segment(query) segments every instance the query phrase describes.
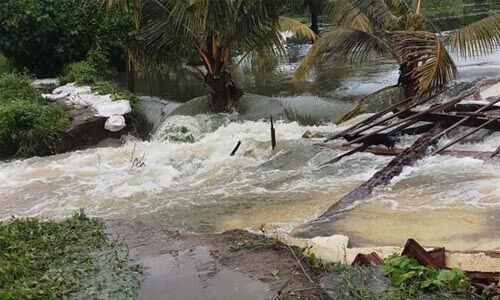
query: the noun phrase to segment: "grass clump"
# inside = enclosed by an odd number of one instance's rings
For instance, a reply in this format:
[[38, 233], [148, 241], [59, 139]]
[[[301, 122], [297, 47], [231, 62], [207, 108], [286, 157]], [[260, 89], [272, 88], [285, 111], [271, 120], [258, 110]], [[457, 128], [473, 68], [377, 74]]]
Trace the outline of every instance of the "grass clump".
[[54, 153], [57, 149], [64, 130], [69, 125], [69, 115], [63, 109], [53, 106], [47, 105], [40, 95], [30, 85], [30, 80], [27, 76], [15, 73], [5, 73], [0, 75], [0, 157], [8, 157], [12, 156], [25, 157], [36, 155], [42, 155]]
[[484, 299], [479, 295], [477, 295], [464, 273], [458, 269], [440, 270], [420, 265], [416, 260], [400, 255], [394, 255], [384, 260], [383, 267], [352, 267], [339, 265], [333, 269], [327, 284], [327, 290], [337, 298], [342, 299], [398, 300], [425, 299]]
[[10, 300], [19, 299], [131, 299], [135, 298], [140, 285], [141, 269], [138, 265], [131, 265], [126, 252], [108, 240], [102, 222], [94, 219], [89, 219], [81, 212], [62, 222], [46, 221], [42, 222], [36, 219], [13, 219], [6, 223], [0, 223], [0, 299]]
[[63, 110], [59, 108], [25, 100], [20, 100], [1, 105], [0, 106], [0, 156], [6, 157], [11, 156], [26, 157], [34, 155], [41, 155], [50, 154], [57, 150], [64, 129], [69, 123], [69, 118]]
[[0, 55], [0, 74], [2, 74], [10, 72], [13, 70], [12, 64], [10, 62], [6, 57], [1, 54]]
[[28, 76], [16, 73], [4, 73], [0, 75], [0, 105], [9, 102], [22, 100], [26, 100], [34, 102], [41, 100], [41, 96], [30, 86], [30, 79]]

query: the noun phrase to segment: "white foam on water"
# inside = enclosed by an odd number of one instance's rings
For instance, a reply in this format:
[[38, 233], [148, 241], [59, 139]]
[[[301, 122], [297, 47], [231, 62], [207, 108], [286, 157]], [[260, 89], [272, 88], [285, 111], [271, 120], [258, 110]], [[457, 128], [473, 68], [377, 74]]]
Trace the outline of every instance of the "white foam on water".
[[[286, 171], [262, 170], [257, 167], [272, 158], [269, 139], [269, 124], [264, 122], [236, 122], [225, 124], [213, 132], [206, 132], [206, 128], [212, 126], [206, 122], [206, 117], [183, 117], [184, 122], [197, 129], [197, 141], [193, 143], [181, 143], [164, 140], [157, 140], [150, 142], [130, 142], [118, 148], [111, 147], [92, 149], [44, 158], [35, 158], [4, 163], [0, 163], [0, 203], [4, 208], [0, 214], [3, 219], [11, 215], [30, 216], [43, 214], [52, 217], [67, 215], [73, 210], [83, 206], [91, 215], [104, 216], [152, 211], [182, 202], [187, 203], [200, 201], [200, 197], [208, 197], [217, 195], [221, 197], [233, 196], [239, 193], [257, 194], [270, 192], [260, 182], [287, 175]], [[305, 129], [331, 131], [337, 129], [333, 125], [319, 128], [303, 127], [295, 123], [276, 123], [278, 144], [284, 144], [288, 141], [299, 140]], [[132, 151], [135, 157], [144, 159], [145, 166], [141, 168], [131, 167]], [[242, 140], [242, 145], [234, 158], [228, 156], [238, 140]], [[301, 185], [296, 189], [304, 189]], [[157, 139], [163, 138], [160, 134]]]

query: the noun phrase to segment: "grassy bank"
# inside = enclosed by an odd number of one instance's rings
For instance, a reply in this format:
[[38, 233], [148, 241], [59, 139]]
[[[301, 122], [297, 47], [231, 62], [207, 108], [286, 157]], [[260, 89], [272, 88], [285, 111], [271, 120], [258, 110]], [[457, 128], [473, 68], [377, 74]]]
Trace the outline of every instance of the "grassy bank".
[[34, 219], [14, 219], [5, 223], [0, 223], [0, 299], [10, 300], [29, 299], [134, 299], [138, 291], [142, 274], [140, 266], [130, 263], [127, 252], [108, 239], [104, 230], [104, 226], [100, 221], [88, 218], [81, 212], [62, 222], [46, 221], [41, 221]]
[[[41, 98], [40, 94], [30, 86], [30, 77], [19, 73], [6, 72], [0, 73], [0, 157], [27, 157], [35, 155], [43, 155], [57, 152], [60, 140], [65, 130], [69, 124], [69, 114], [60, 108], [48, 105], [45, 100]], [[7, 62], [2, 65], [6, 66]]]

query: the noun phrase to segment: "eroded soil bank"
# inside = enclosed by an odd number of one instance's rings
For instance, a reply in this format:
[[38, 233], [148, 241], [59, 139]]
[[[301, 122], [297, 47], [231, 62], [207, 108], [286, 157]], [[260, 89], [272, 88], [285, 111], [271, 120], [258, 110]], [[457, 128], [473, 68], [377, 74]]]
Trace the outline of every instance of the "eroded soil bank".
[[234, 230], [219, 234], [181, 234], [133, 221], [113, 220], [106, 223], [112, 236], [128, 246], [132, 257], [136, 257], [146, 268], [145, 276], [139, 299], [149, 300], [220, 299], [248, 300], [252, 299], [331, 299], [318, 284], [323, 272], [320, 267], [313, 267], [298, 248], [287, 246], [275, 240], [241, 230]]

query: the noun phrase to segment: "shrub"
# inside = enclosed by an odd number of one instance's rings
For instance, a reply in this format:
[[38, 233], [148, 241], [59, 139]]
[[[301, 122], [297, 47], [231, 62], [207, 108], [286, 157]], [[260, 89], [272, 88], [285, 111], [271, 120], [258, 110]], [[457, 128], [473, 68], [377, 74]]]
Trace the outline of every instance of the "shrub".
[[126, 40], [130, 38], [134, 28], [131, 16], [117, 9], [107, 14], [102, 1], [90, 0], [1, 0], [0, 5], [0, 51], [17, 67], [21, 69], [25, 67], [39, 77], [44, 77], [58, 75], [65, 64], [86, 59], [89, 50], [99, 49], [110, 55], [113, 59], [117, 59], [117, 52], [121, 56], [123, 46]]
[[71, 82], [75, 82], [82, 85], [85, 84], [89, 84], [91, 85], [97, 82], [101, 77], [98, 71], [87, 61], [80, 61], [82, 62], [73, 63], [66, 66], [63, 72], [63, 75], [60, 79], [61, 83], [63, 84]]
[[57, 150], [62, 133], [69, 123], [69, 119], [66, 113], [61, 109], [53, 106], [45, 105], [40, 102], [25, 100], [18, 100], [0, 104], [0, 156], [6, 157], [11, 156], [16, 156], [25, 157], [35, 155], [41, 155], [54, 153]]
[[62, 76], [60, 80], [63, 84], [71, 82], [75, 82], [81, 85], [87, 84], [90, 85], [94, 85], [113, 75], [113, 72], [110, 67], [110, 63], [107, 57], [101, 51], [95, 50], [90, 50], [86, 60], [69, 64], [64, 68]]

